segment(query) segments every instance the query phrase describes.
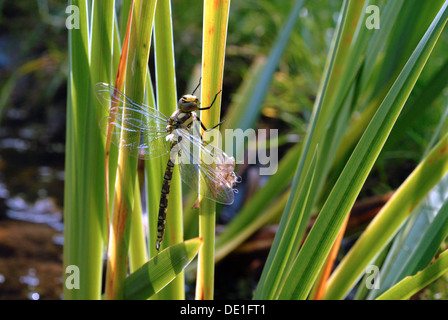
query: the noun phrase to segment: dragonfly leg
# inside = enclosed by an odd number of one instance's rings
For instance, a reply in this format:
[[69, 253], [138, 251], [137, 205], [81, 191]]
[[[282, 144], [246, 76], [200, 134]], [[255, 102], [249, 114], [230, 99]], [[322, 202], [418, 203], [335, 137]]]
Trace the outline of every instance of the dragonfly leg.
[[194, 94], [199, 87], [200, 87], [201, 83], [201, 79], [200, 77], [199, 82], [197, 86], [193, 91], [191, 95], [195, 95]]
[[207, 110], [211, 108], [215, 102], [217, 97], [222, 91], [221, 89], [218, 93], [217, 92], [211, 104], [210, 105], [210, 106], [203, 108], [198, 108], [198, 110]]
[[202, 129], [206, 132], [208, 132], [216, 128], [227, 120], [223, 119], [225, 120], [223, 120], [213, 127], [209, 129], [206, 128], [204, 124], [203, 124], [199, 118], [198, 116], [197, 119], [201, 125]]

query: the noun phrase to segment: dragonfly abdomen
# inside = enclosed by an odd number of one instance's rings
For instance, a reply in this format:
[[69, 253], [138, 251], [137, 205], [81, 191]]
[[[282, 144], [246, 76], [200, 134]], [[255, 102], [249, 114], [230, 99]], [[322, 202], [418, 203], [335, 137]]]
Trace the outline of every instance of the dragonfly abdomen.
[[172, 178], [174, 166], [175, 164], [169, 158], [165, 172], [161, 193], [159, 208], [158, 221], [157, 234], [156, 249], [159, 250], [164, 234], [165, 230], [166, 216], [170, 186]]

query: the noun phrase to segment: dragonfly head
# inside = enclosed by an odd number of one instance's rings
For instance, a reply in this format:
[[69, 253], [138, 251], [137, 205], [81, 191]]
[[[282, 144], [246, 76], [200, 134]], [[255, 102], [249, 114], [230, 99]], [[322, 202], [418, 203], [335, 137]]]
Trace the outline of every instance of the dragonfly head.
[[178, 103], [178, 107], [181, 111], [185, 112], [189, 112], [196, 111], [199, 107], [199, 100], [196, 96], [188, 94], [182, 96]]

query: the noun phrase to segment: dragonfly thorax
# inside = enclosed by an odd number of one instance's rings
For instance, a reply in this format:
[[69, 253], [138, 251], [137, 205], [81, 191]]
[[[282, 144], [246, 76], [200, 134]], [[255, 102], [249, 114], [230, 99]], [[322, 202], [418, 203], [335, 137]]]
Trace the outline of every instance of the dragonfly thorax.
[[188, 112], [177, 109], [171, 116], [168, 120], [167, 123], [167, 132], [171, 133], [174, 129], [191, 128], [191, 127], [193, 123], [197, 118], [196, 112], [192, 111]]
[[184, 95], [183, 95], [181, 99], [179, 99], [178, 105], [178, 109], [184, 112], [190, 112], [198, 110], [199, 106], [199, 100], [196, 96], [188, 94]]

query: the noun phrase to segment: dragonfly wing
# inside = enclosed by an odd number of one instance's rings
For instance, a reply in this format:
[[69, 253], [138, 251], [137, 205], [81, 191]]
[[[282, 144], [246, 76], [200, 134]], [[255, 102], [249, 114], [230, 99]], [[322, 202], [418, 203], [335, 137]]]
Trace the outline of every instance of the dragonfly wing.
[[[194, 190], [203, 196], [216, 202], [231, 205], [234, 200], [234, 184], [238, 182], [238, 178], [234, 172], [235, 160], [227, 155], [220, 149], [202, 142], [201, 136], [192, 135], [191, 130], [185, 129], [176, 129], [175, 133], [180, 141], [177, 146], [179, 150], [178, 162], [181, 173], [182, 180]], [[198, 188], [199, 183], [207, 188]]]
[[137, 104], [119, 90], [108, 84], [104, 83], [98, 83], [95, 87], [95, 93], [101, 105], [110, 115], [100, 120], [100, 126], [103, 133], [107, 135], [109, 125], [113, 125], [112, 138], [112, 142], [125, 151], [142, 159], [154, 158], [166, 154], [169, 150], [169, 145], [165, 139], [168, 134], [166, 127], [168, 118], [164, 115], [150, 106]]
[[[112, 130], [111, 141], [118, 147], [125, 152], [129, 154], [138, 156], [141, 159], [146, 160], [164, 155], [168, 153], [170, 149], [169, 144], [166, 139], [168, 132], [161, 132], [158, 136], [154, 134], [145, 134], [144, 130], [137, 128], [133, 129], [128, 126], [130, 125], [124, 125], [114, 117], [109, 116], [101, 119], [100, 122], [101, 131], [106, 135], [109, 125], [112, 125]], [[126, 131], [126, 135], [122, 135], [122, 130]]]
[[107, 112], [111, 112], [111, 102], [113, 107], [113, 112], [121, 114], [124, 108], [125, 108], [134, 112], [142, 115], [149, 119], [149, 122], [154, 126], [160, 125], [165, 127], [169, 118], [154, 108], [148, 105], [135, 103], [132, 99], [128, 97], [123, 93], [111, 85], [106, 83], [99, 83], [95, 85], [95, 92], [98, 99], [103, 107]]

